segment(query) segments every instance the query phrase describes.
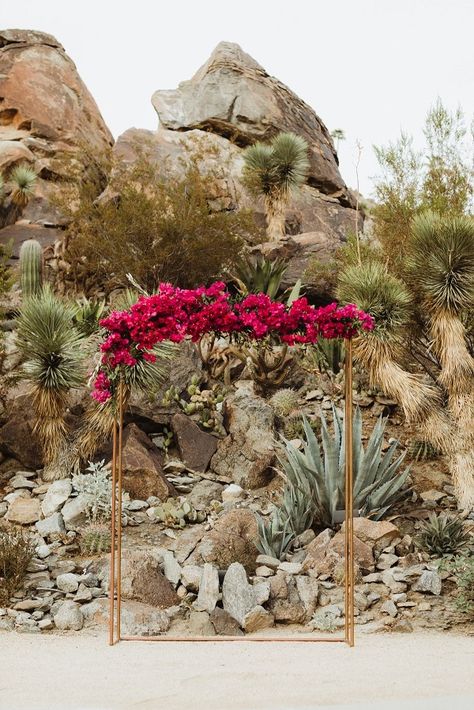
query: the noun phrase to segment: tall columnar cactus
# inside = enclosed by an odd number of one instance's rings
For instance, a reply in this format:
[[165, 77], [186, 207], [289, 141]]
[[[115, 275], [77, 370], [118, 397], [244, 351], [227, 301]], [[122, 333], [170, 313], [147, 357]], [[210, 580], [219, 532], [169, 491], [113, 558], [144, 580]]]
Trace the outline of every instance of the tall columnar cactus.
[[23, 243], [20, 250], [20, 280], [23, 297], [29, 297], [38, 295], [42, 287], [43, 269], [43, 257], [42, 248], [40, 244], [37, 240], [31, 239]]

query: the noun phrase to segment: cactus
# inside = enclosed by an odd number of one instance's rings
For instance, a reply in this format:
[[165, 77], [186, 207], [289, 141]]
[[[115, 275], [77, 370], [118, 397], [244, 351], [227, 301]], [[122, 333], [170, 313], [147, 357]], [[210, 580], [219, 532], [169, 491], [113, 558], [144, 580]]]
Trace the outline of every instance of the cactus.
[[219, 391], [219, 387], [215, 386], [211, 389], [201, 389], [198, 376], [194, 375], [186, 389], [186, 395], [189, 399], [182, 398], [176, 388], [172, 385], [165, 393], [161, 403], [165, 406], [169, 406], [171, 403], [176, 402], [183, 412], [189, 416], [195, 415], [200, 425], [205, 429], [213, 431], [220, 435], [225, 436], [226, 432], [223, 423], [220, 407], [224, 400], [224, 395]]
[[103, 523], [92, 523], [84, 529], [81, 535], [80, 544], [81, 550], [83, 554], [96, 555], [110, 551], [111, 547], [111, 534], [109, 526]]
[[303, 420], [300, 415], [294, 415], [288, 416], [285, 420], [283, 430], [284, 437], [288, 440], [300, 439], [304, 437], [304, 431]]
[[22, 293], [25, 298], [38, 295], [42, 287], [43, 265], [43, 257], [42, 248], [40, 244], [37, 240], [31, 239], [25, 241], [22, 245], [20, 251], [20, 278]]
[[205, 511], [198, 511], [187, 501], [180, 502], [172, 498], [153, 509], [154, 517], [160, 522], [164, 523], [167, 527], [180, 528], [184, 528], [187, 523], [200, 523], [205, 521], [207, 517]]
[[281, 388], [271, 396], [270, 403], [278, 416], [285, 417], [289, 415], [292, 411], [298, 407], [298, 395], [293, 389], [287, 388]]

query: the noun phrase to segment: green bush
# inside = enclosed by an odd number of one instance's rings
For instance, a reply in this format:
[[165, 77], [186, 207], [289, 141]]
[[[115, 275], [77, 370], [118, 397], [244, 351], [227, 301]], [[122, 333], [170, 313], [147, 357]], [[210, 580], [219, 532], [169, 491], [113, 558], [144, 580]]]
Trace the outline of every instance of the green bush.
[[463, 522], [461, 519], [442, 513], [438, 515], [431, 513], [428, 521], [422, 523], [421, 532], [416, 542], [418, 547], [432, 555], [442, 556], [443, 555], [456, 554], [469, 543], [470, 535], [465, 531]]

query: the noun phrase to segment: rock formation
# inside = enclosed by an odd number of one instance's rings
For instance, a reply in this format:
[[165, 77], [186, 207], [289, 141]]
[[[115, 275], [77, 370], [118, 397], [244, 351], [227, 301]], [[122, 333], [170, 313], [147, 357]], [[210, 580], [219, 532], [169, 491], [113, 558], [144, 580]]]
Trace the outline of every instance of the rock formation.
[[72, 169], [81, 171], [87, 168], [84, 154], [101, 152], [113, 144], [113, 139], [93, 98], [79, 76], [73, 61], [68, 57], [60, 43], [51, 35], [29, 30], [0, 30], [0, 172], [4, 171], [19, 163], [29, 163], [39, 175], [34, 196], [24, 210], [16, 224], [6, 226], [0, 233], [0, 241], [5, 242], [14, 239], [14, 254], [18, 253], [21, 242], [28, 238], [36, 238], [44, 245], [52, 243], [59, 234], [54, 227], [61, 226], [62, 218], [48, 200], [61, 186], [61, 182], [71, 175]]
[[356, 214], [353, 197], [339, 173], [337, 156], [328, 129], [314, 111], [281, 82], [271, 76], [236, 44], [221, 42], [209, 59], [189, 81], [183, 81], [176, 90], [157, 90], [151, 99], [159, 117], [159, 126], [156, 132], [132, 128], [120, 136], [115, 147], [116, 155], [126, 161], [133, 161], [136, 145], [165, 173], [181, 173], [187, 158], [194, 155], [202, 172], [211, 171], [219, 176], [212, 204], [218, 209], [253, 208], [260, 223], [264, 224], [263, 205], [249, 198], [240, 181], [243, 164], [242, 148], [258, 140], [266, 140], [281, 131], [292, 131], [304, 137], [309, 146], [310, 169], [307, 183], [293, 200], [286, 214], [286, 238], [278, 247], [279, 254], [290, 258], [289, 280], [293, 280], [304, 273], [310, 256], [315, 255], [323, 261], [328, 259], [356, 225]]

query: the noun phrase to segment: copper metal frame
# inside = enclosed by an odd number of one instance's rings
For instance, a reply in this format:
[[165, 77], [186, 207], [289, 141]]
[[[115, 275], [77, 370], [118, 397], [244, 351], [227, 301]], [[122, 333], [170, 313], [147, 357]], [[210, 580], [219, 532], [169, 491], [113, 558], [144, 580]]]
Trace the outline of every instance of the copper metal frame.
[[195, 642], [219, 642], [223, 641], [258, 642], [282, 642], [301, 643], [328, 642], [345, 643], [351, 647], [354, 646], [354, 551], [353, 516], [353, 465], [352, 424], [352, 342], [349, 338], [345, 343], [345, 463], [345, 598], [344, 637], [320, 637], [306, 636], [300, 637], [296, 635], [288, 637], [278, 636], [273, 637], [257, 636], [211, 636], [207, 637], [183, 636], [122, 636], [121, 631], [121, 600], [122, 516], [122, 448], [124, 393], [123, 382], [119, 383], [118, 404], [118, 415], [115, 419], [113, 433], [112, 478], [112, 491], [117, 493], [112, 495], [111, 508], [111, 545], [109, 589], [109, 645], [113, 645], [119, 641]]

